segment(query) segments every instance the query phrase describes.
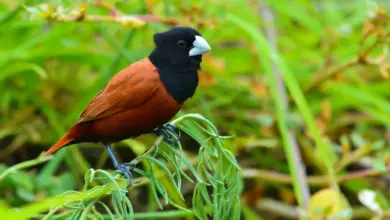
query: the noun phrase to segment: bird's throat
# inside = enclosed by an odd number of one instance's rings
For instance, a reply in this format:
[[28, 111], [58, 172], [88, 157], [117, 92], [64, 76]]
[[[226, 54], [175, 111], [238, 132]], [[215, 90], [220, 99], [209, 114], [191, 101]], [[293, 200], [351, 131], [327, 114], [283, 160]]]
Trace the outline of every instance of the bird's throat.
[[193, 96], [198, 85], [198, 71], [200, 70], [201, 56], [194, 59], [190, 59], [185, 62], [173, 64], [167, 60], [161, 59], [160, 54], [156, 53], [152, 53], [149, 57], [154, 66], [157, 68], [161, 80], [169, 94], [179, 103], [183, 103], [185, 101], [189, 98]]
[[168, 92], [178, 103], [182, 103], [194, 95], [196, 89], [198, 85], [198, 76], [197, 71], [191, 72], [187, 71], [183, 72], [175, 72], [175, 70], [163, 69], [159, 69], [160, 78], [165, 87]]

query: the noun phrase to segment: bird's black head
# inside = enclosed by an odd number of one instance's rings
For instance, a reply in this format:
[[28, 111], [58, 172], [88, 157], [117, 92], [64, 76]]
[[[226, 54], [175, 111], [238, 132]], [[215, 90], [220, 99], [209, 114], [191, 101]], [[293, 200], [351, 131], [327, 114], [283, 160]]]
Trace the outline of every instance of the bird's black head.
[[177, 101], [182, 102], [193, 95], [198, 84], [198, 77], [197, 73], [200, 68], [200, 64], [202, 60], [202, 55], [211, 49], [207, 42], [196, 29], [185, 27], [175, 27], [168, 31], [160, 33], [154, 34], [154, 40], [156, 47], [150, 55], [149, 57], [152, 63], [157, 67], [162, 81], [167, 90]]

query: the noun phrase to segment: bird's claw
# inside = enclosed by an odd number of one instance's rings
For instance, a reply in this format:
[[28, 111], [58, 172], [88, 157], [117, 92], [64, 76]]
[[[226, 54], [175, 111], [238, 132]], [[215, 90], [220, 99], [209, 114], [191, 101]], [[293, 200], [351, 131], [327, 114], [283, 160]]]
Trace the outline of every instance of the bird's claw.
[[[120, 172], [125, 176], [131, 186], [132, 182], [132, 174], [128, 168], [128, 164], [131, 164], [129, 163], [125, 163], [118, 165], [116, 168], [116, 170]], [[131, 166], [133, 166], [132, 164]]]
[[[154, 133], [158, 135], [163, 135], [164, 137], [164, 141], [166, 141], [168, 143], [173, 144], [178, 142], [180, 138], [180, 133], [178, 133], [176, 132], [176, 128], [174, 125], [170, 124], [165, 124], [167, 125], [163, 125], [153, 130], [153, 134]], [[171, 132], [175, 138], [172, 138], [170, 134]]]
[[174, 133], [176, 133], [176, 126], [175, 126], [171, 124], [166, 124], [161, 127], [165, 129], [166, 129]]

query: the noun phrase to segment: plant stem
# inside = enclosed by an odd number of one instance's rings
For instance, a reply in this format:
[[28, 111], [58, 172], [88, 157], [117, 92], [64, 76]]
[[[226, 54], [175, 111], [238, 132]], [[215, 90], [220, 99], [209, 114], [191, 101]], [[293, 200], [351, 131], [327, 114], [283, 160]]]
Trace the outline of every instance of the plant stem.
[[[163, 211], [151, 212], [135, 213], [134, 215], [134, 219], [149, 219], [153, 218], [158, 219], [164, 219], [179, 218], [183, 218], [188, 217], [186, 218], [193, 217], [194, 215], [194, 213], [181, 210], [171, 210], [167, 211]], [[110, 219], [112, 218], [108, 215], [103, 215], [101, 216], [105, 219]]]
[[[317, 148], [326, 167], [330, 182], [332, 187], [338, 191], [339, 189], [336, 178], [335, 172], [333, 168], [331, 154], [332, 150], [329, 145], [324, 141], [318, 128], [317, 127], [309, 106], [296, 79], [284, 61], [273, 47], [270, 47], [267, 41], [261, 32], [259, 32], [255, 26], [230, 13], [227, 18], [235, 25], [248, 33], [252, 37], [259, 52], [258, 53], [264, 56], [267, 56], [273, 60], [278, 66], [288, 89], [298, 108], [312, 136]], [[259, 61], [263, 66], [267, 74], [272, 74], [269, 64], [263, 57], [259, 57]], [[273, 76], [269, 76], [271, 84], [270, 84], [273, 91], [273, 96], [275, 96], [279, 93], [275, 87], [276, 84]], [[278, 117], [285, 120], [284, 112], [280, 112], [281, 107], [277, 106]], [[279, 105], [278, 97], [274, 97], [275, 104]], [[279, 126], [285, 126], [284, 123], [279, 122]], [[284, 133], [283, 135], [287, 136], [285, 129], [283, 129]], [[293, 177], [296, 171], [292, 169]], [[285, 141], [285, 145], [290, 143]], [[292, 155], [291, 152], [286, 155]], [[291, 149], [289, 146], [287, 150]]]
[[35, 159], [23, 162], [10, 167], [0, 174], [0, 182], [7, 176], [15, 171], [27, 168], [43, 163], [53, 158], [52, 156], [47, 156], [49, 157], [39, 157]]
[[296, 207], [289, 205], [287, 205], [281, 202], [271, 199], [264, 198], [266, 199], [259, 200], [256, 204], [257, 209], [266, 211], [268, 213], [274, 213], [279, 215], [285, 218], [286, 219], [296, 219], [299, 215], [299, 213]]
[[[276, 103], [279, 121], [278, 122], [283, 138], [285, 152], [287, 154], [290, 171], [293, 175], [295, 192], [299, 203], [302, 208], [307, 208], [310, 197], [309, 187], [307, 183], [307, 179], [305, 171], [305, 167], [302, 161], [296, 138], [291, 130], [287, 126], [287, 121], [285, 115], [288, 115], [289, 109], [287, 96], [284, 82], [279, 69], [275, 62], [272, 62], [273, 78], [272, 83], [276, 83], [276, 85], [272, 85], [275, 99]], [[274, 16], [270, 8], [266, 5], [262, 5], [260, 8], [261, 13], [266, 23], [265, 31], [269, 42], [272, 47], [277, 51], [277, 36], [274, 24]], [[268, 78], [272, 77], [270, 74]]]
[[25, 219], [29, 218], [37, 213], [40, 213], [48, 210], [53, 207], [61, 206], [67, 204], [69, 204], [83, 200], [83, 201], [87, 201], [87, 200], [99, 198], [107, 195], [118, 189], [118, 185], [121, 189], [126, 185], [126, 181], [122, 179], [116, 181], [116, 183], [112, 182], [103, 186], [96, 187], [90, 190], [83, 192], [75, 192], [63, 195], [61, 195], [39, 201], [38, 202], [23, 206], [17, 209], [17, 211], [13, 210], [6, 212], [1, 216], [5, 219]]
[[359, 59], [355, 58], [345, 63], [340, 65], [333, 68], [323, 73], [319, 74], [314, 73], [313, 75], [317, 76], [316, 77], [312, 79], [308, 86], [303, 90], [306, 92], [307, 92], [315, 88], [319, 85], [324, 82], [329, 78], [335, 76], [335, 75], [344, 71], [351, 67], [356, 66], [358, 63], [359, 65]]
[[[254, 169], [244, 169], [243, 172], [245, 178], [255, 178], [267, 182], [271, 182], [283, 184], [293, 184], [293, 178], [286, 174], [278, 172], [264, 170]], [[390, 172], [390, 165], [384, 170], [370, 169], [357, 171], [350, 173], [348, 173], [342, 176], [337, 177], [337, 182], [342, 183], [351, 180], [382, 175]], [[329, 186], [329, 182], [326, 175], [319, 176], [309, 176], [307, 179], [308, 184], [312, 186]]]
[[349, 154], [345, 157], [341, 159], [339, 163], [335, 165], [335, 169], [336, 171], [340, 171], [352, 163], [356, 162], [357, 161], [361, 158], [372, 152], [372, 150], [370, 146], [364, 145], [353, 152]]

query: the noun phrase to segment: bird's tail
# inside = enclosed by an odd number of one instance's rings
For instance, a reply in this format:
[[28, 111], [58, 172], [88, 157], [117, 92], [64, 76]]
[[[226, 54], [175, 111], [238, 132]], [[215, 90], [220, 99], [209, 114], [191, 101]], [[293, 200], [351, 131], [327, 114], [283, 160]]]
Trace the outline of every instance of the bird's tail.
[[51, 155], [63, 147], [67, 146], [68, 145], [75, 140], [73, 139], [75, 138], [71, 137], [70, 133], [67, 133], [55, 144], [47, 151], [43, 153], [43, 156], [47, 156]]

